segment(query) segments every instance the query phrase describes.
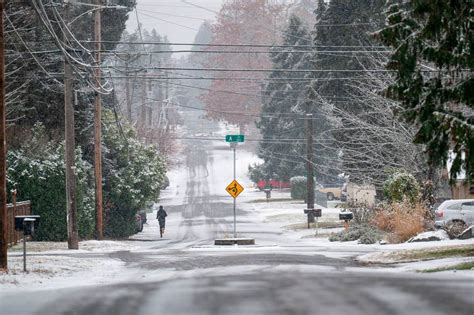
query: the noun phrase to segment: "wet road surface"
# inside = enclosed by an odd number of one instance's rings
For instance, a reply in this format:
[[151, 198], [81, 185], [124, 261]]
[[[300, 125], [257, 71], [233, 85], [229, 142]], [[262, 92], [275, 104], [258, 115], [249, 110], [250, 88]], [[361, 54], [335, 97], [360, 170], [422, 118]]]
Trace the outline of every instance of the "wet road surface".
[[[244, 201], [238, 204], [238, 229], [245, 230], [245, 236], [254, 237], [259, 245], [252, 248], [243, 247], [217, 248], [212, 245], [215, 238], [231, 235], [233, 229], [232, 202], [223, 188], [231, 181], [231, 150], [214, 150], [210, 147], [190, 145], [186, 151], [185, 167], [171, 179], [172, 187], [163, 194], [162, 202], [169, 214], [165, 238], [160, 239], [153, 217], [149, 217], [149, 224], [136, 240], [143, 250], [115, 252], [107, 255], [125, 263], [126, 270], [142, 276], [109, 285], [101, 285], [54, 290], [50, 289], [8, 296], [0, 309], [1, 314], [190, 314], [410, 314], [474, 314], [474, 286], [472, 280], [442, 276], [408, 273], [390, 273], [384, 269], [359, 266], [354, 262], [350, 253], [337, 254], [337, 249], [304, 246], [284, 238], [280, 231], [270, 229], [253, 217], [249, 206]], [[240, 173], [245, 174], [246, 165]]]

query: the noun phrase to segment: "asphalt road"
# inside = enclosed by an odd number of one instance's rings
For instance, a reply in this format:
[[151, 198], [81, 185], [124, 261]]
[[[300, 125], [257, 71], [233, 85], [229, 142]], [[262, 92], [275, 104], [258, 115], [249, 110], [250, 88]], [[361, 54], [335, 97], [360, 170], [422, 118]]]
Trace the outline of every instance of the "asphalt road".
[[171, 178], [172, 187], [164, 193], [162, 202], [169, 214], [165, 238], [159, 238], [156, 223], [151, 218], [143, 233], [138, 236], [136, 242], [143, 250], [114, 252], [109, 257], [123, 261], [132, 273], [138, 270], [148, 277], [133, 278], [111, 285], [102, 285], [16, 294], [4, 299], [0, 308], [1, 314], [169, 314], [388, 314], [474, 314], [474, 285], [472, 281], [433, 274], [394, 273], [382, 268], [359, 266], [351, 258], [356, 254], [335, 249], [304, 245], [285, 238], [279, 230], [269, 228], [253, 217], [245, 201], [238, 204], [238, 228], [247, 236], [256, 238], [258, 244], [252, 248], [244, 247], [216, 248], [212, 244], [216, 237], [229, 236], [233, 229], [232, 203], [223, 189], [228, 180], [230, 151], [219, 148], [191, 145], [186, 150], [185, 166]]

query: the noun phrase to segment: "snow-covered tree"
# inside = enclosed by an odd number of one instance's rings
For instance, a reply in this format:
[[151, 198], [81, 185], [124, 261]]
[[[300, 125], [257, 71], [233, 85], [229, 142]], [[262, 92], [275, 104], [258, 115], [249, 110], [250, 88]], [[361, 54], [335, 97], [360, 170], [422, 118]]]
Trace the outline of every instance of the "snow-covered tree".
[[387, 68], [395, 71], [396, 79], [387, 90], [387, 96], [401, 102], [402, 108], [400, 112], [401, 116], [418, 129], [413, 141], [426, 145], [430, 166], [445, 166], [452, 150], [453, 163], [450, 172], [451, 178], [455, 178], [463, 170], [472, 178], [474, 159], [473, 151], [474, 145], [474, 82], [472, 74], [474, 63], [474, 34], [472, 27], [474, 12], [472, 1], [466, 0], [455, 1], [445, 0], [419, 0], [392, 5], [388, 11], [387, 26], [377, 34], [380, 39], [394, 50]]
[[263, 106], [257, 126], [260, 130], [263, 139], [259, 146], [259, 157], [263, 159], [264, 163], [261, 167], [266, 178], [273, 178], [287, 181], [295, 175], [301, 175], [304, 171], [304, 160], [295, 157], [303, 152], [305, 142], [293, 140], [304, 138], [305, 130], [305, 117], [306, 109], [303, 104], [305, 97], [306, 82], [290, 79], [301, 77], [301, 72], [281, 72], [281, 70], [304, 70], [309, 68], [310, 54], [305, 52], [309, 48], [297, 46], [308, 46], [311, 42], [311, 38], [307, 30], [298, 17], [291, 15], [287, 27], [284, 31], [282, 44], [286, 46], [293, 46], [288, 48], [274, 48], [270, 56], [275, 71], [269, 74], [269, 78], [282, 79], [284, 80], [270, 80], [263, 90]]

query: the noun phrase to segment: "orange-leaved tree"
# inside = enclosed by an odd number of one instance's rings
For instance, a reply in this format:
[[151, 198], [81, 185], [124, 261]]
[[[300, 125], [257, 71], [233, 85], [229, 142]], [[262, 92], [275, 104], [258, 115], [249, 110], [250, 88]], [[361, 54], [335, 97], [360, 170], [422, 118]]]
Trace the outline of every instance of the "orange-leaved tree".
[[[228, 44], [247, 45], [243, 47], [222, 47], [210, 46], [208, 50], [220, 50], [224, 52], [209, 55], [207, 64], [208, 68], [233, 69], [247, 70], [270, 69], [271, 65], [268, 53], [256, 53], [270, 50], [265, 47], [254, 47], [254, 45], [270, 45], [277, 44], [280, 39], [279, 28], [284, 20], [283, 13], [286, 6], [279, 1], [257, 0], [232, 0], [224, 3], [218, 15], [216, 24], [212, 28], [213, 36], [212, 45], [224, 45]], [[227, 71], [209, 71], [208, 75], [213, 77], [209, 90], [206, 94], [202, 95], [202, 99], [206, 106], [207, 116], [212, 119], [238, 125], [242, 130], [249, 123], [254, 121], [253, 115], [258, 116], [261, 106], [261, 89], [267, 74], [263, 72]]]

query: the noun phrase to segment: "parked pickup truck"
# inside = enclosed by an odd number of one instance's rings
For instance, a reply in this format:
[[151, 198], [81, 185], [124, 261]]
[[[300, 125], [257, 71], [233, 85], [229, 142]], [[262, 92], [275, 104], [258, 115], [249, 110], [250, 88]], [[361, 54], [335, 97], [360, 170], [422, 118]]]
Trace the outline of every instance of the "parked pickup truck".
[[341, 187], [323, 187], [325, 188], [320, 188], [317, 190], [323, 193], [326, 193], [327, 199], [328, 200], [332, 200], [336, 199], [340, 200], [341, 198]]

